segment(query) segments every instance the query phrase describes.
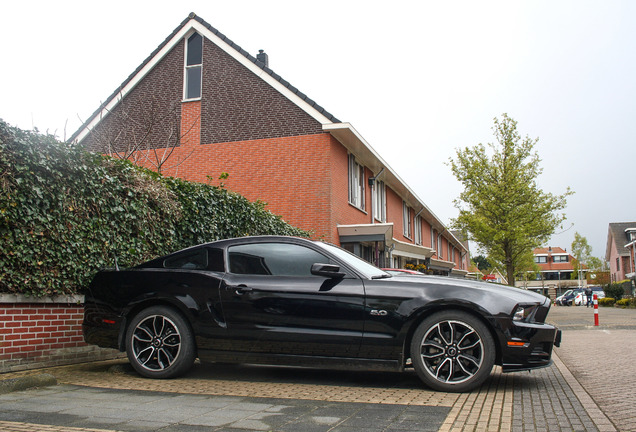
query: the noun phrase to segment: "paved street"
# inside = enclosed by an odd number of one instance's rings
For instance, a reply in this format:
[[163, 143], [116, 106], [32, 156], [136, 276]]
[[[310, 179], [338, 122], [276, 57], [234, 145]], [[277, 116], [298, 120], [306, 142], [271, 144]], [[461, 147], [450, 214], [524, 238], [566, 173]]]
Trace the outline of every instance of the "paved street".
[[234, 365], [198, 365], [184, 378], [173, 380], [148, 380], [137, 376], [124, 360], [100, 362], [19, 373], [0, 375], [0, 379], [14, 378], [24, 374], [51, 373], [60, 385], [0, 395], [0, 431], [150, 431], [299, 431], [351, 432], [400, 431], [636, 431], [636, 419], [631, 406], [636, 396], [636, 375], [628, 371], [635, 352], [636, 310], [600, 309], [600, 327], [593, 327], [593, 310], [582, 307], [553, 307], [548, 320], [564, 329], [563, 346], [555, 350], [555, 365], [530, 373], [502, 374], [497, 368], [488, 382], [480, 390], [461, 395], [435, 392], [423, 387], [413, 372], [402, 374], [328, 371], [293, 368]]
[[553, 307], [548, 317], [564, 330], [565, 339], [562, 347], [555, 350], [557, 354], [578, 382], [598, 406], [616, 426], [619, 431], [636, 431], [636, 410], [634, 406], [636, 399], [636, 376], [632, 367], [636, 353], [636, 310], [630, 309], [599, 308], [599, 327], [594, 327], [593, 309], [582, 307]]

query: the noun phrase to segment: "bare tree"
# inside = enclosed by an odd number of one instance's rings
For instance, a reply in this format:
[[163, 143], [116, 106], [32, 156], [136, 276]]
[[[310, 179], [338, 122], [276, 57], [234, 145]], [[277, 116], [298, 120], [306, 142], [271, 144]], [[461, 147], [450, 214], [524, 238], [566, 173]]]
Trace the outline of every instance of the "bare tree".
[[200, 116], [192, 120], [191, 124], [182, 130], [180, 105], [179, 101], [172, 101], [168, 106], [153, 95], [144, 99], [143, 105], [135, 105], [120, 96], [121, 101], [114, 109], [107, 111], [107, 115], [102, 115], [98, 124], [90, 132], [89, 138], [90, 142], [89, 147], [115, 158], [129, 160], [136, 164], [147, 166], [160, 173], [177, 167], [190, 157], [194, 150], [186, 154], [179, 154], [178, 160], [174, 158], [176, 149], [181, 146], [183, 140], [195, 127], [200, 120]]

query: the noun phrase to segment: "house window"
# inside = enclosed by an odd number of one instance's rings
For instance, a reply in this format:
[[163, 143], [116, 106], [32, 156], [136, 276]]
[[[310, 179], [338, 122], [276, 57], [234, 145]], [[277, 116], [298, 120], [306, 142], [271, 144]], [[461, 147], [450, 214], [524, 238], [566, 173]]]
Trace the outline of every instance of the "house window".
[[435, 249], [435, 242], [436, 234], [435, 230], [431, 227], [431, 248], [434, 249]]
[[421, 245], [422, 243], [422, 221], [420, 216], [415, 217], [414, 228], [414, 240], [416, 245]]
[[403, 232], [405, 237], [410, 238], [411, 238], [412, 232], [412, 224], [410, 214], [410, 207], [405, 203], [407, 202], [403, 201]]
[[201, 98], [202, 82], [202, 50], [203, 40], [202, 36], [197, 33], [193, 33], [187, 40], [186, 53], [185, 80], [185, 100]]
[[616, 261], [616, 270], [619, 271], [620, 271], [620, 260], [617, 256]]
[[375, 219], [381, 222], [386, 222], [386, 188], [384, 182], [376, 180], [374, 187], [374, 208], [373, 210]]
[[557, 263], [560, 262], [568, 262], [568, 256], [566, 255], [554, 255], [553, 258], [553, 262]]
[[442, 235], [440, 234], [438, 234], [437, 240], [438, 245], [437, 249], [438, 253], [438, 258], [441, 259], [442, 259], [443, 255], [443, 250]]
[[365, 196], [364, 173], [364, 167], [358, 163], [353, 155], [349, 155], [349, 203], [362, 210], [365, 210]]
[[535, 263], [541, 264], [542, 263], [547, 263], [547, 256], [535, 256], [534, 259]]

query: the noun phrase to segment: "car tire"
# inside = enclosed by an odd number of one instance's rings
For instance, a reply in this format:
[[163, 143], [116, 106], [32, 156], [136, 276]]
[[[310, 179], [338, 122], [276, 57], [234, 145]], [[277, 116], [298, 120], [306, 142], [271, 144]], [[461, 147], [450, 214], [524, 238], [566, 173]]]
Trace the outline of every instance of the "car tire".
[[480, 319], [468, 313], [460, 311], [445, 311], [433, 314], [422, 322], [417, 328], [412, 339], [410, 352], [413, 365], [419, 377], [425, 385], [435, 390], [449, 392], [464, 392], [469, 391], [479, 386], [489, 377], [495, 361], [495, 346], [493, 338], [487, 327]]
[[193, 334], [189, 324], [183, 316], [173, 308], [162, 306], [153, 306], [141, 311], [131, 320], [126, 333], [126, 352], [129, 360], [134, 369], [141, 375], [150, 378], [164, 379], [177, 377], [188, 371], [192, 366], [196, 357], [196, 353]]

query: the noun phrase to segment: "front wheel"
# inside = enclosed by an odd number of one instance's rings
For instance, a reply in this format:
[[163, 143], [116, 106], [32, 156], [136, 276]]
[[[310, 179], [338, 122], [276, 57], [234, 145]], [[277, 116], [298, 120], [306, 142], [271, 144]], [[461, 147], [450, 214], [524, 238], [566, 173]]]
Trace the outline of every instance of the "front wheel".
[[422, 381], [428, 386], [436, 390], [450, 392], [463, 392], [471, 390], [481, 385], [489, 376], [495, 361], [495, 347], [493, 338], [484, 323], [472, 315], [461, 311], [446, 311], [433, 314], [419, 325], [414, 334], [411, 345], [411, 357], [415, 370]]
[[192, 332], [186, 320], [177, 312], [171, 308], [163, 306], [154, 306], [143, 310], [132, 319], [126, 333], [126, 350], [129, 361], [135, 370], [140, 374], [149, 378], [172, 378], [181, 375], [190, 369], [196, 357]]

